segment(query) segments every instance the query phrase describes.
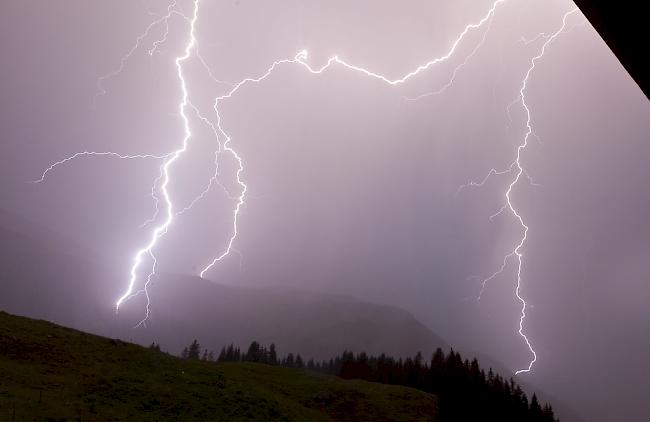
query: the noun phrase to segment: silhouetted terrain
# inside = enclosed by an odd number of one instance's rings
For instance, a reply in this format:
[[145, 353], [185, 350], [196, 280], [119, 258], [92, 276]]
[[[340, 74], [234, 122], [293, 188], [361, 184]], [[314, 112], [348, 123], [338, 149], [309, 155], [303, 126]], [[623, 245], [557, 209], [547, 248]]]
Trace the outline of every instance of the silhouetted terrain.
[[550, 406], [542, 408], [534, 395], [530, 402], [517, 384], [492, 373], [482, 371], [477, 361], [465, 361], [453, 350], [446, 356], [439, 348], [427, 363], [419, 353], [415, 358], [395, 359], [385, 356], [354, 355], [348, 352], [324, 362], [305, 361], [291, 353], [280, 359], [273, 345], [268, 349], [254, 341], [245, 353], [224, 348], [216, 361], [205, 352], [201, 360], [201, 346], [196, 340], [185, 350], [183, 358], [173, 357], [152, 344], [149, 348], [89, 334], [57, 325], [0, 312], [0, 419], [99, 420], [329, 420], [417, 421], [504, 420], [542, 422], [555, 420]]
[[48, 323], [9, 315], [0, 311], [0, 420], [288, 420], [313, 420], [436, 421], [436, 396], [410, 388], [358, 381], [345, 381], [336, 377], [294, 369], [251, 363], [218, 363], [181, 359], [135, 345], [96, 336]]
[[[345, 351], [364, 352], [374, 355], [386, 354], [397, 358], [411, 356], [421, 352], [427, 356], [439, 347], [448, 350], [448, 344], [407, 312], [398, 308], [367, 303], [354, 298], [285, 288], [247, 288], [221, 285], [194, 277], [166, 275], [156, 279], [151, 289], [152, 313], [145, 327], [133, 328], [144, 316], [145, 304], [142, 296], [129, 303], [116, 315], [112, 304], [122, 291], [125, 282], [123, 268], [106, 265], [81, 257], [92, 256], [87, 248], [62, 239], [59, 235], [9, 214], [4, 214], [0, 234], [0, 309], [12, 313], [46, 320], [92, 333], [148, 345], [154, 342], [160, 344], [163, 350], [177, 355], [194, 339], [200, 339], [202, 346], [216, 352], [225, 344], [249, 345], [254, 339], [265, 344], [275, 343], [279, 350], [299, 353], [306, 359], [328, 359]], [[553, 398], [543, 395], [545, 400], [552, 400], [562, 420], [580, 420]], [[504, 374], [509, 372], [490, 358], [478, 355], [484, 365]], [[539, 390], [522, 386], [526, 391]]]
[[[303, 368], [349, 379], [359, 379], [386, 384], [409, 386], [438, 396], [438, 415], [442, 421], [472, 421], [481, 420], [549, 422], [557, 422], [550, 404], [541, 405], [535, 393], [529, 401], [527, 395], [511, 377], [508, 381], [491, 369], [486, 372], [474, 357], [471, 362], [452, 349], [446, 355], [439, 347], [428, 361], [420, 352], [413, 357], [395, 359], [384, 354], [373, 356], [363, 353], [344, 352], [339, 356], [318, 362], [311, 359], [306, 362], [299, 354], [288, 353], [281, 358], [273, 342], [268, 348], [255, 341], [244, 351], [232, 344], [222, 348], [216, 362], [252, 362], [294, 368]], [[215, 353], [201, 348], [199, 341], [195, 340], [183, 350], [182, 357], [196, 360], [215, 361]], [[160, 351], [158, 344], [152, 344], [150, 348]]]

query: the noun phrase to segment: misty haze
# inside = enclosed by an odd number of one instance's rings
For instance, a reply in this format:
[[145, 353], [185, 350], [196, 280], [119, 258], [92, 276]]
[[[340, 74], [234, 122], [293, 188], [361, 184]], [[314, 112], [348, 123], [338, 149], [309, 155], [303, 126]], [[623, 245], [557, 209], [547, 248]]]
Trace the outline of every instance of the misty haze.
[[0, 420], [423, 420], [646, 421], [650, 412], [650, 340], [649, 238], [650, 110], [648, 99], [572, 0], [281, 1], [231, 0], [62, 1], [12, 0], [0, 16], [3, 57], [0, 168]]

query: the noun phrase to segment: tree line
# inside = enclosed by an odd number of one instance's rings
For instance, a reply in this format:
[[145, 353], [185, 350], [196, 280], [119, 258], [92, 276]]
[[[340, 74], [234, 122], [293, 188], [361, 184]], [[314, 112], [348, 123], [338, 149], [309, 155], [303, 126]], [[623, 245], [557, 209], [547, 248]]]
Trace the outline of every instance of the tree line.
[[[252, 362], [296, 368], [303, 368], [340, 377], [346, 379], [358, 379], [387, 384], [407, 386], [436, 395], [438, 399], [439, 415], [442, 421], [473, 420], [526, 421], [539, 422], [557, 422], [552, 407], [548, 404], [541, 405], [535, 393], [529, 400], [526, 394], [512, 378], [506, 380], [493, 372], [491, 368], [486, 372], [480, 366], [476, 358], [470, 361], [461, 357], [460, 353], [452, 349], [446, 354], [439, 347], [433, 354], [430, 360], [425, 361], [420, 352], [413, 357], [395, 359], [384, 354], [373, 356], [362, 353], [357, 354], [347, 351], [331, 359], [317, 362], [312, 359], [305, 362], [299, 354], [290, 353], [282, 357], [278, 356], [275, 345], [271, 344], [268, 348], [253, 340], [246, 352], [232, 344], [223, 347], [217, 357], [210, 351], [202, 350], [196, 339], [182, 353], [182, 358], [222, 362]], [[154, 343], [151, 348], [160, 350], [159, 346]]]
[[315, 366], [314, 370], [318, 370], [347, 379], [363, 379], [368, 381], [412, 387], [436, 395], [439, 399], [439, 411], [442, 420], [486, 420], [552, 422], [556, 421], [552, 407], [548, 404], [541, 405], [534, 393], [530, 401], [519, 385], [511, 378], [507, 380], [489, 369], [487, 373], [480, 367], [476, 358], [471, 361], [462, 358], [460, 354], [452, 349], [446, 355], [439, 347], [429, 361], [425, 362], [421, 354], [404, 359], [397, 359], [384, 355], [372, 356], [362, 353], [355, 355], [351, 352], [345, 352], [341, 355]]

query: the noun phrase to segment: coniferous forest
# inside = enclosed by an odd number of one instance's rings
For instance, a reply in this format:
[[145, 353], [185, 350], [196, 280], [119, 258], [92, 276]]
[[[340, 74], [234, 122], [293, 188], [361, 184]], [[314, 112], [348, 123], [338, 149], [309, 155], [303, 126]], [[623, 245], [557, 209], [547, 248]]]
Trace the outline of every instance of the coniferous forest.
[[[233, 345], [223, 346], [216, 360], [212, 352], [204, 350], [202, 354], [200, 345], [196, 340], [182, 352], [182, 357], [192, 359], [214, 360], [221, 362], [252, 362], [305, 369], [337, 376], [346, 379], [358, 379], [386, 384], [408, 386], [437, 396], [439, 400], [439, 415], [442, 421], [468, 421], [481, 420], [551, 422], [557, 421], [552, 408], [549, 404], [541, 405], [535, 394], [529, 399], [523, 390], [512, 378], [506, 379], [489, 369], [487, 373], [480, 366], [477, 359], [468, 360], [461, 357], [460, 353], [452, 349], [446, 354], [439, 347], [433, 354], [430, 360], [426, 361], [420, 352], [414, 357], [396, 359], [383, 354], [379, 356], [370, 356], [365, 353], [354, 354], [347, 351], [327, 361], [316, 362], [312, 358], [306, 362], [299, 354], [289, 353], [283, 357], [278, 357], [274, 343], [267, 348], [253, 341], [246, 352]], [[159, 350], [159, 345], [152, 344], [152, 348]]]

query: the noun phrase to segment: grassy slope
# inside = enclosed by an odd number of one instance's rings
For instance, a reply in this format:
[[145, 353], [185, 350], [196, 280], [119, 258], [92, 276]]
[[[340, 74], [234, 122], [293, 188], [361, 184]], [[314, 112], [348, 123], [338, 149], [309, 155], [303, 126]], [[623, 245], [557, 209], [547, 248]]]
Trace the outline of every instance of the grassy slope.
[[413, 389], [358, 381], [349, 381], [301, 370], [246, 363], [220, 364], [183, 360], [135, 345], [96, 336], [48, 323], [15, 316], [0, 312], [0, 420], [53, 418], [58, 419], [105, 420], [109, 419], [152, 420], [170, 419], [195, 420], [392, 420], [434, 420], [435, 397]]

